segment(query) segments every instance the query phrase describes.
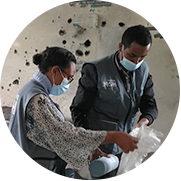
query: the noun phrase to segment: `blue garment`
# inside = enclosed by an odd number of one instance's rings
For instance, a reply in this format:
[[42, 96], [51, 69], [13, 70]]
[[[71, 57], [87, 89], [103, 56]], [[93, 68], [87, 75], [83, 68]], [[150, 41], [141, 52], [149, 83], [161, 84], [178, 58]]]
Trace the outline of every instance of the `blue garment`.
[[54, 172], [64, 175], [64, 171], [66, 164], [57, 154], [37, 145], [27, 138], [26, 134], [27, 134], [25, 118], [26, 114], [26, 109], [28, 104], [32, 97], [36, 96], [34, 95], [42, 94], [48, 97], [49, 97], [48, 93], [50, 92], [51, 88], [51, 84], [47, 77], [43, 74], [39, 72], [38, 72], [34, 74], [34, 79], [30, 80], [19, 92], [12, 108], [9, 126], [9, 129], [13, 136], [16, 141], [23, 150], [33, 159], [38, 163], [44, 167]]

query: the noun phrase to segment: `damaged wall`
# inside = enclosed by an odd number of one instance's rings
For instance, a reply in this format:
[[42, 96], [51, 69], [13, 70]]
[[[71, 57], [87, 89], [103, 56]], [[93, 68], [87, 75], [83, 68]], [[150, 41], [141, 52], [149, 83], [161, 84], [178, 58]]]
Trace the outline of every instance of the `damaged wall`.
[[[32, 56], [37, 53], [42, 51], [48, 46], [60, 46], [65, 48], [74, 53], [78, 60], [77, 71], [75, 75], [75, 79], [72, 83], [69, 90], [62, 96], [56, 97], [52, 96], [56, 103], [59, 104], [62, 111], [67, 117], [70, 117], [69, 107], [76, 91], [81, 68], [83, 63], [97, 59], [113, 53], [118, 50], [118, 46], [121, 36], [127, 27], [138, 24], [141, 24], [149, 28], [153, 38], [153, 46], [147, 58], [155, 85], [155, 90], [160, 116], [153, 126], [167, 135], [174, 121], [177, 110], [179, 99], [179, 80], [177, 68], [172, 54], [167, 44], [159, 32], [146, 20], [137, 14], [121, 6], [112, 3], [100, 4], [93, 4], [88, 1], [90, 3], [80, 2], [68, 3], [54, 8], [46, 12], [31, 22], [19, 35], [11, 47], [6, 59], [2, 72], [1, 83], [1, 105], [4, 107], [11, 107], [18, 92], [25, 83], [32, 78], [33, 73], [39, 69], [32, 63]], [[168, 81], [170, 85], [168, 86]]]

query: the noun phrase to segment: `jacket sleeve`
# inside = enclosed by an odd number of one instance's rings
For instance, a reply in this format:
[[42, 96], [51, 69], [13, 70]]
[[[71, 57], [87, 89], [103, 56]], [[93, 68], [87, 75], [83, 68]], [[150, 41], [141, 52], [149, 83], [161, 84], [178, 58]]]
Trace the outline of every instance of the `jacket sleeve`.
[[92, 64], [84, 64], [81, 73], [81, 78], [79, 79], [79, 83], [77, 91], [75, 96], [70, 107], [71, 115], [75, 126], [80, 126], [86, 128], [88, 128], [88, 124], [86, 118], [86, 116], [89, 111], [93, 105], [95, 97], [97, 93], [97, 74], [95, 66]]
[[156, 101], [154, 97], [154, 93], [153, 86], [152, 76], [149, 74], [144, 90], [143, 97], [142, 95], [140, 106], [140, 110], [142, 114], [139, 119], [140, 121], [143, 118], [147, 118], [149, 121], [149, 125], [151, 125], [155, 119], [156, 119], [158, 115], [158, 111]]

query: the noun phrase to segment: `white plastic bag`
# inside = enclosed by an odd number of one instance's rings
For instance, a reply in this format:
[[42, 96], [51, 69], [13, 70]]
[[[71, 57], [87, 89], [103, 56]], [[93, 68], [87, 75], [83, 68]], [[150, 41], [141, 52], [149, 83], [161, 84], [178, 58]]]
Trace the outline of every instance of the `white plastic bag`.
[[139, 139], [138, 145], [138, 149], [136, 149], [132, 152], [127, 153], [129, 154], [123, 153], [122, 155], [120, 165], [117, 174], [118, 175], [122, 174], [131, 170], [140, 165], [145, 157], [150, 153], [154, 152], [158, 149], [161, 144], [161, 139], [159, 138], [163, 137], [163, 134], [161, 132], [157, 132], [157, 131], [147, 126], [143, 125], [139, 128], [135, 128], [130, 134], [130, 135]]

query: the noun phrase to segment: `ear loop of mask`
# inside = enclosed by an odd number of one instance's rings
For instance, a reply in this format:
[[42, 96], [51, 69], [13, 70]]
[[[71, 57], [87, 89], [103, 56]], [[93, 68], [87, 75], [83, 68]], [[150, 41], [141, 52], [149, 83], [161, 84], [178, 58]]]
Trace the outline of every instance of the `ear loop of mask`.
[[53, 86], [55, 83], [55, 73], [54, 75], [53, 70], [51, 70], [51, 72], [53, 75], [52, 74]]

